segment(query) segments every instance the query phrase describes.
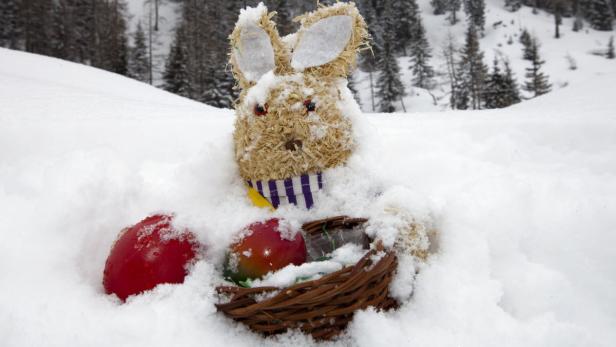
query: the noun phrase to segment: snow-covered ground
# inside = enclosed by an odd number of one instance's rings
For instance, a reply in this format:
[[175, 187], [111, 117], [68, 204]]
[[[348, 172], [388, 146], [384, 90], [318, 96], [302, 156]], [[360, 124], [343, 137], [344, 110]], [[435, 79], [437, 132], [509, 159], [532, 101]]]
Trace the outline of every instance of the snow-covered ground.
[[[309, 345], [314, 342], [297, 332], [265, 340], [216, 313], [213, 287], [219, 281], [221, 256], [234, 231], [266, 214], [248, 204], [232, 158], [233, 113], [193, 102], [111, 73], [53, 59], [0, 49], [0, 302], [0, 334], [2, 346], [200, 346]], [[365, 137], [362, 155], [351, 160], [351, 168], [368, 167], [390, 185], [401, 185], [431, 208], [440, 232], [440, 250], [416, 276], [414, 296], [397, 311], [384, 314], [368, 311], [357, 314], [345, 337], [331, 344], [367, 346], [610, 346], [616, 345], [616, 213], [616, 100], [613, 94], [616, 72], [612, 70], [518, 106], [496, 111], [420, 113], [366, 116], [367, 127], [375, 136]], [[183, 285], [165, 285], [123, 303], [103, 292], [101, 280], [105, 258], [119, 230], [156, 211], [172, 211], [208, 245], [207, 258], [195, 264]]]

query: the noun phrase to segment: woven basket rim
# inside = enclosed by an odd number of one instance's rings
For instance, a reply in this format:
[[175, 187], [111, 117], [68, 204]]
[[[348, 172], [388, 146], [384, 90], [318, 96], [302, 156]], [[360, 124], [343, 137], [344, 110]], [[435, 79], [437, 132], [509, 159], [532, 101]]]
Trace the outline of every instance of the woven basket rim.
[[[217, 293], [231, 297], [229, 302], [216, 304], [217, 309], [234, 319], [245, 323], [253, 330], [267, 335], [281, 332], [291, 328], [298, 328], [318, 339], [328, 339], [340, 333], [347, 325], [356, 310], [372, 306], [378, 309], [387, 309], [397, 307], [397, 302], [388, 296], [388, 288], [397, 265], [397, 258], [393, 249], [385, 249], [381, 240], [375, 240], [368, 251], [356, 264], [347, 266], [337, 271], [324, 275], [317, 279], [301, 282], [285, 287], [265, 286], [248, 288], [224, 285], [216, 287]], [[306, 233], [312, 230], [320, 231], [321, 226], [336, 227], [353, 227], [367, 222], [367, 218], [351, 218], [347, 216], [337, 216], [307, 223], [302, 227]], [[255, 300], [256, 295], [277, 292], [271, 296], [259, 301]], [[381, 255], [377, 260], [376, 255]]]

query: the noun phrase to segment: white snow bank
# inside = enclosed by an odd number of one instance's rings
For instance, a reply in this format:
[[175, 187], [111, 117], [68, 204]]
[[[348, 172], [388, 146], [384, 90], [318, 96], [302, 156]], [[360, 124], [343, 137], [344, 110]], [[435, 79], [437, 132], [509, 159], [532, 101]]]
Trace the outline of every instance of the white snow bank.
[[[4, 346], [84, 345], [181, 346], [224, 345], [312, 345], [311, 339], [295, 333], [265, 340], [216, 313], [213, 305], [224, 252], [235, 232], [255, 221], [268, 218], [267, 212], [250, 206], [232, 158], [232, 112], [204, 106], [115, 75], [66, 62], [0, 49], [0, 296], [0, 334]], [[300, 221], [353, 210], [362, 215], [379, 213], [362, 209], [362, 189], [374, 189], [373, 177], [381, 176], [385, 185], [400, 185], [382, 196], [377, 205], [401, 204], [419, 216], [435, 214], [441, 235], [440, 250], [411, 282], [415, 264], [404, 259], [399, 271], [408, 273], [391, 287], [399, 297], [414, 295], [398, 311], [386, 314], [367, 311], [357, 315], [346, 336], [333, 344], [367, 346], [611, 346], [616, 344], [616, 233], [616, 99], [611, 95], [616, 75], [607, 74], [506, 110], [367, 116], [373, 133], [346, 169], [331, 171], [328, 193], [337, 200], [347, 197], [349, 201], [339, 205], [326, 201], [309, 214], [283, 208], [275, 214]], [[105, 259], [118, 230], [156, 211], [176, 211], [178, 223], [193, 229], [208, 247], [207, 258], [197, 263], [183, 285], [166, 285], [122, 303], [103, 293], [101, 278]]]

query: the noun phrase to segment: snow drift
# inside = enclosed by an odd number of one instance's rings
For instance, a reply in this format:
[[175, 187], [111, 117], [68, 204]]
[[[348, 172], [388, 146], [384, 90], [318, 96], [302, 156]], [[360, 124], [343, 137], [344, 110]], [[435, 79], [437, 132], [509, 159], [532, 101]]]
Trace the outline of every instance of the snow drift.
[[[233, 112], [208, 107], [106, 72], [53, 59], [0, 49], [0, 308], [0, 335], [5, 346], [75, 345], [186, 346], [216, 345], [312, 345], [311, 339], [294, 332], [266, 341], [215, 312], [213, 287], [220, 278], [218, 262], [234, 231], [266, 214], [248, 205], [232, 157]], [[365, 151], [350, 164], [351, 168], [365, 167], [388, 184], [404, 186], [411, 209], [429, 205], [441, 231], [440, 250], [414, 280], [414, 296], [397, 311], [385, 314], [369, 311], [358, 313], [346, 336], [331, 344], [367, 346], [610, 346], [616, 344], [616, 232], [616, 99], [612, 96], [616, 74], [607, 74], [505, 110], [366, 116], [371, 135]], [[101, 279], [105, 258], [118, 231], [155, 211], [176, 211], [180, 221], [195, 230], [208, 248], [208, 257], [194, 266], [184, 285], [164, 285], [123, 303], [103, 293]]]

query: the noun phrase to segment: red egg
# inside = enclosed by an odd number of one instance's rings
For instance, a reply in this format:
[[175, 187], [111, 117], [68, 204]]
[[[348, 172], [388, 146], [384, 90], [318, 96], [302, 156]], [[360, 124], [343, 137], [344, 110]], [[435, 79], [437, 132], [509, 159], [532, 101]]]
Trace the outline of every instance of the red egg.
[[105, 265], [103, 280], [103, 285], [107, 294], [116, 294], [123, 302], [129, 296], [154, 288], [157, 284], [168, 283], [182, 283], [187, 273], [187, 266], [195, 257], [198, 249], [198, 245], [193, 234], [187, 230], [180, 232], [171, 225], [173, 217], [168, 215], [155, 215], [146, 218], [137, 224], [122, 231], [113, 245]]
[[271, 271], [276, 271], [290, 264], [300, 265], [306, 261], [307, 253], [304, 238], [300, 232], [296, 232], [292, 239], [288, 239], [284, 238], [279, 229], [279, 219], [271, 219], [265, 222], [254, 223], [246, 228], [245, 236], [235, 243], [231, 245], [225, 273], [226, 277], [236, 282], [244, 281], [249, 278], [254, 279], [259, 278]]

